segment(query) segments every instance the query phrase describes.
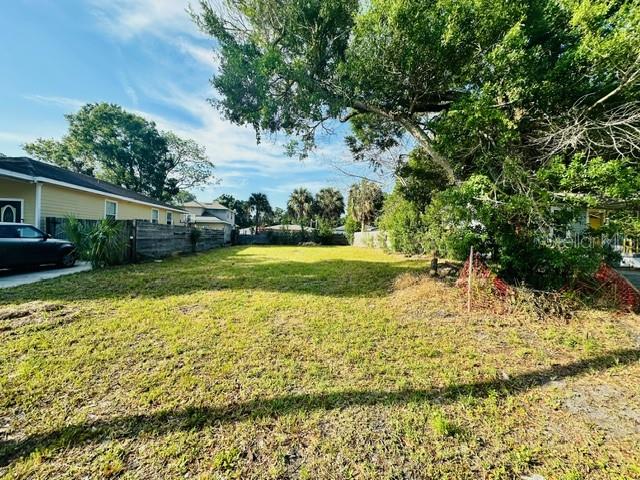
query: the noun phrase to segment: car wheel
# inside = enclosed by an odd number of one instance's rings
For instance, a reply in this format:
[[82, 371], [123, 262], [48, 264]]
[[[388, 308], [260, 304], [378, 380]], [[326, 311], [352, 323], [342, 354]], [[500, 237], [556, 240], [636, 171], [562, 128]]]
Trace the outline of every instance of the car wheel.
[[76, 261], [76, 255], [75, 251], [70, 251], [65, 253], [64, 253], [61, 258], [59, 264], [61, 267], [68, 268], [74, 266], [74, 265]]

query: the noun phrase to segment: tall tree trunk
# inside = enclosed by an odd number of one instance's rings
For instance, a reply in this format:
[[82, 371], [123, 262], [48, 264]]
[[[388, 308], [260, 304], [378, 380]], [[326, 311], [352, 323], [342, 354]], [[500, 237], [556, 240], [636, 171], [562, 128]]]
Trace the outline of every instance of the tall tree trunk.
[[418, 141], [420, 145], [431, 158], [435, 164], [442, 168], [451, 183], [456, 183], [457, 179], [450, 163], [446, 158], [434, 150], [431, 139], [423, 129], [412, 120], [407, 118], [401, 118], [399, 121], [410, 134]]

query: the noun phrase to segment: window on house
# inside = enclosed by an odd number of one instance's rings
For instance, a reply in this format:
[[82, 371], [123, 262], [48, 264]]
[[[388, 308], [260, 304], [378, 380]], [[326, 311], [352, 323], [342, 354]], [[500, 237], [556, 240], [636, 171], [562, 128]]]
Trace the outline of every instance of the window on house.
[[159, 210], [155, 209], [152, 209], [151, 212], [151, 223], [158, 224], [159, 222]]
[[105, 218], [107, 219], [111, 219], [116, 220], [117, 218], [117, 212], [118, 206], [117, 202], [106, 200], [105, 203]]
[[167, 212], [166, 215], [166, 221], [167, 225], [172, 225], [173, 223], [173, 213], [171, 212]]

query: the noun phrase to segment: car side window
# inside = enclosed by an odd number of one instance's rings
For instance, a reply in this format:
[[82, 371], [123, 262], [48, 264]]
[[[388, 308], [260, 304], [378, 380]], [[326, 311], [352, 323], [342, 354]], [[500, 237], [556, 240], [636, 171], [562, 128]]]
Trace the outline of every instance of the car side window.
[[25, 227], [20, 226], [22, 227], [17, 227], [18, 233], [19, 238], [43, 238], [43, 233], [38, 230], [34, 228], [29, 226], [23, 226]]
[[17, 229], [15, 226], [7, 225], [0, 225], [0, 238], [18, 238], [18, 234]]

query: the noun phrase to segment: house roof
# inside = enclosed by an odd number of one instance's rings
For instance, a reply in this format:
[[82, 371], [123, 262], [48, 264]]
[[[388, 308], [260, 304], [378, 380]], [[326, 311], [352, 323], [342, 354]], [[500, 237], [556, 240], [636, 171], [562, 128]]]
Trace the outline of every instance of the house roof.
[[68, 187], [125, 199], [138, 203], [148, 204], [186, 213], [183, 209], [157, 200], [150, 197], [98, 179], [91, 176], [78, 173], [50, 164], [39, 161], [26, 157], [0, 157], [0, 176], [5, 176], [40, 182], [57, 184]]
[[637, 210], [640, 206], [640, 196], [633, 196], [627, 199], [613, 198], [601, 196], [595, 199], [587, 194], [570, 192], [559, 192], [552, 195], [562, 201], [567, 199], [572, 200], [581, 200], [585, 202], [592, 201], [596, 202], [589, 206], [597, 209], [614, 210], [633, 209]]
[[233, 226], [234, 226], [232, 223], [225, 220], [223, 220], [218, 217], [212, 215], [210, 216], [195, 216], [191, 217], [192, 221], [193, 221], [197, 224], [198, 223], [208, 223], [227, 224]]
[[[302, 229], [303, 228], [299, 225], [295, 224], [280, 224], [276, 225], [268, 226], [264, 227], [264, 230], [275, 231], [301, 231]], [[314, 230], [314, 228], [308, 227], [304, 228], [307, 230]]]
[[192, 201], [184, 203], [184, 207], [201, 208], [205, 209], [226, 210], [232, 210], [227, 207], [216, 201], [210, 202], [205, 202]]

